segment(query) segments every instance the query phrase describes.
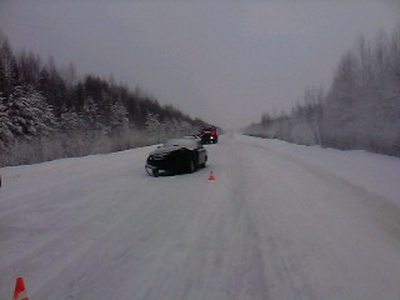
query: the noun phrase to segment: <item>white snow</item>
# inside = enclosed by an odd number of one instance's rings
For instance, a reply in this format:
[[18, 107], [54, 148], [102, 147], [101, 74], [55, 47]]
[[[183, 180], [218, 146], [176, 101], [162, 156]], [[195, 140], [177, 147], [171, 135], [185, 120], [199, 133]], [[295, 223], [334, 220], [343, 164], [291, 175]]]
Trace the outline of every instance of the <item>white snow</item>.
[[[145, 173], [144, 164], [147, 154], [156, 147], [148, 147], [110, 154], [58, 160], [34, 165], [0, 168], [3, 184], [0, 190], [0, 300], [11, 299], [16, 277], [24, 277], [30, 299], [50, 300], [71, 299], [333, 299], [399, 299], [400, 292], [400, 159], [359, 151], [344, 151], [294, 145], [280, 141], [260, 139], [232, 134], [220, 138], [220, 143], [208, 146], [209, 166], [192, 174], [152, 178]], [[216, 181], [207, 180], [211, 170], [215, 173]]]
[[280, 140], [268, 140], [267, 145], [264, 139], [260, 139], [244, 137], [259, 145], [267, 147], [282, 154], [288, 155], [294, 159], [301, 159], [323, 168], [340, 177], [373, 193], [387, 198], [395, 202], [400, 206], [400, 158], [376, 154], [361, 150], [343, 151], [329, 148], [323, 149], [318, 146], [304, 146], [291, 144]]

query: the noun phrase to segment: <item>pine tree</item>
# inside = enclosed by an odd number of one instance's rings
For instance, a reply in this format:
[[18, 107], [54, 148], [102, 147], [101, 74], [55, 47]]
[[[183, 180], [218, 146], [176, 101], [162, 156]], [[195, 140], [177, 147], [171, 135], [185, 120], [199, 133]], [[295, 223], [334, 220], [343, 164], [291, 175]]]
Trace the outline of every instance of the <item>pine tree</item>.
[[146, 117], [145, 126], [145, 130], [147, 135], [149, 139], [154, 139], [156, 143], [162, 142], [161, 141], [161, 126], [162, 126], [158, 118], [158, 115], [150, 112], [148, 112]]
[[57, 124], [51, 109], [41, 94], [30, 86], [26, 87], [17, 86], [9, 97], [6, 107], [7, 114], [12, 125], [10, 129], [15, 137], [21, 139], [30, 139], [36, 136], [45, 136], [51, 133]]
[[6, 110], [6, 106], [4, 102], [5, 101], [5, 97], [3, 97], [0, 93], [0, 150], [3, 151], [7, 148], [14, 138], [10, 129], [12, 126], [12, 124], [9, 118]]

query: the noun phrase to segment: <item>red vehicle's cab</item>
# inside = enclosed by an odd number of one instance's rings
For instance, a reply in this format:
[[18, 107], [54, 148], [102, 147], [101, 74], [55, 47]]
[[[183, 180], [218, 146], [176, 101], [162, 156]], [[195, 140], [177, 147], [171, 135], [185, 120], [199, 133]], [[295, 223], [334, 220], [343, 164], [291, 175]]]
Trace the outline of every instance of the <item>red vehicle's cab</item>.
[[212, 143], [217, 143], [218, 141], [218, 131], [216, 126], [210, 125], [206, 125], [201, 127], [200, 134], [201, 140], [203, 144]]

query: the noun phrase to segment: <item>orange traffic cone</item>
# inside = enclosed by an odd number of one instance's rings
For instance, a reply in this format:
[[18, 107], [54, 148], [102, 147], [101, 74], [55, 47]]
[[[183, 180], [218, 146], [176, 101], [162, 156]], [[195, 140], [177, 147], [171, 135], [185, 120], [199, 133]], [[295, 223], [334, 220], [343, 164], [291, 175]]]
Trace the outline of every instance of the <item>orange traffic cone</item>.
[[209, 180], [216, 180], [216, 178], [213, 171], [212, 172], [211, 170], [210, 175], [208, 179]]
[[13, 300], [29, 300], [29, 298], [26, 291], [24, 281], [22, 277], [20, 277], [16, 279], [16, 285], [14, 293]]

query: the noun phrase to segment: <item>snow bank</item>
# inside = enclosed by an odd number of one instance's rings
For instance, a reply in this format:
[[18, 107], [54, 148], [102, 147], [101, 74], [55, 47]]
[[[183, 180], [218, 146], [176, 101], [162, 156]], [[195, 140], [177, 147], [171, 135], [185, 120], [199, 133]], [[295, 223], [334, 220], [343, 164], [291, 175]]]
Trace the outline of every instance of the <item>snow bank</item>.
[[257, 144], [263, 147], [267, 147], [272, 150], [291, 157], [300, 159], [309, 163], [320, 166], [329, 171], [333, 174], [346, 180], [364, 189], [369, 192], [388, 199], [400, 205], [400, 158], [377, 154], [361, 150], [347, 150], [345, 151], [317, 146], [305, 146], [292, 144], [287, 142], [274, 139], [267, 140], [258, 138], [242, 136], [241, 138], [251, 140], [252, 142], [257, 141]]

